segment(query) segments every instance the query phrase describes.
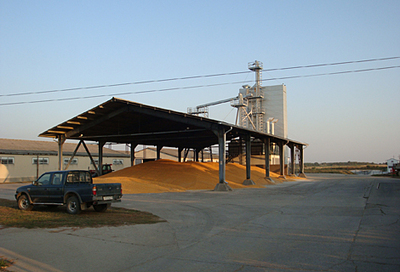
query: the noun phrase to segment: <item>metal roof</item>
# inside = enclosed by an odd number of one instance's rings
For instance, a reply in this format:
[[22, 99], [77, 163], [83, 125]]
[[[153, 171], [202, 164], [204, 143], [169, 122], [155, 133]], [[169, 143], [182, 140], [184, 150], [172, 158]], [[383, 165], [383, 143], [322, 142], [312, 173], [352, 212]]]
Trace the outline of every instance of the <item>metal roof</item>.
[[39, 137], [58, 137], [63, 136], [67, 139], [85, 140], [105, 142], [127, 143], [187, 148], [194, 148], [201, 149], [218, 143], [218, 138], [215, 132], [222, 128], [227, 131], [226, 138], [230, 140], [239, 136], [248, 135], [257, 138], [270, 138], [272, 142], [284, 142], [285, 144], [308, 145], [304, 143], [265, 133], [250, 130], [227, 123], [211, 119], [142, 104], [117, 98], [113, 98], [56, 126], [40, 134]]

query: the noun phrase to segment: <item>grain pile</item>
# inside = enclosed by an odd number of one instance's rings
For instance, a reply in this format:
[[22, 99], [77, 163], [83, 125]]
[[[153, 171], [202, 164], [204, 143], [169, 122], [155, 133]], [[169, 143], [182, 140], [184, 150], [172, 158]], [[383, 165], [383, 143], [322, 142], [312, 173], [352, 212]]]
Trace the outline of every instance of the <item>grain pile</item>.
[[[94, 183], [121, 183], [125, 194], [150, 193], [175, 192], [180, 192], [190, 190], [198, 190], [203, 189], [212, 191], [219, 181], [219, 164], [212, 162], [203, 163], [197, 162], [187, 162], [181, 163], [170, 160], [157, 160], [122, 169], [94, 179]], [[243, 188], [260, 188], [272, 183], [264, 179], [265, 175], [265, 170], [255, 167], [251, 167], [251, 178], [257, 185], [245, 186], [242, 184], [246, 177], [246, 167], [238, 164], [226, 164], [226, 180], [232, 189]], [[281, 182], [276, 174], [270, 173], [275, 182]]]

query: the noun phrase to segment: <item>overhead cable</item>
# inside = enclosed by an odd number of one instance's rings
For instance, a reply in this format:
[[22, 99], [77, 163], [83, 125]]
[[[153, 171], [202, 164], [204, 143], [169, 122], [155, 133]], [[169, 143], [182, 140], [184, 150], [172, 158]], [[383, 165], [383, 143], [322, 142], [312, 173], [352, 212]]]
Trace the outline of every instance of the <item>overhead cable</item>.
[[[62, 98], [48, 99], [32, 101], [13, 102], [5, 103], [0, 103], [0, 106], [18, 105], [27, 104], [32, 104], [49, 102], [53, 102], [66, 101], [88, 99], [104, 97], [117, 96], [125, 95], [142, 94], [158, 92], [162, 92], [180, 90], [184, 90], [200, 88], [213, 87], [225, 85], [240, 84], [246, 83], [249, 81], [238, 81], [236, 82], [231, 82], [211, 84], [206, 84], [200, 85], [179, 87], [175, 87], [160, 89], [145, 90], [139, 91], [124, 92], [109, 94], [103, 94], [87, 96], [79, 97]], [[304, 75], [299, 75], [282, 77], [272, 78], [263, 79], [262, 81], [280, 80], [302, 78], [322, 76], [337, 75], [342, 74], [355, 73], [375, 71], [392, 69], [396, 68], [400, 68], [400, 65], [394, 65], [396, 66], [391, 66], [353, 70], [324, 73]]]
[[[0, 97], [7, 97], [29, 95], [47, 94], [52, 93], [65, 92], [81, 90], [99, 89], [102, 88], [118, 87], [130, 85], [135, 85], [166, 82], [173, 81], [195, 79], [216, 77], [225, 76], [239, 75], [240, 74], [250, 73], [253, 71], [242, 71], [238, 72], [234, 72], [214, 74], [188, 76], [154, 80], [150, 80], [131, 82], [111, 84], [80, 87], [39, 91], [24, 92], [20, 93], [0, 94]], [[264, 72], [279, 71], [298, 69], [311, 68], [329, 66], [345, 65], [349, 64], [362, 63], [400, 59], [400, 56], [395, 57], [377, 58], [360, 60], [341, 62], [329, 63], [306, 65], [277, 68], [263, 69]]]

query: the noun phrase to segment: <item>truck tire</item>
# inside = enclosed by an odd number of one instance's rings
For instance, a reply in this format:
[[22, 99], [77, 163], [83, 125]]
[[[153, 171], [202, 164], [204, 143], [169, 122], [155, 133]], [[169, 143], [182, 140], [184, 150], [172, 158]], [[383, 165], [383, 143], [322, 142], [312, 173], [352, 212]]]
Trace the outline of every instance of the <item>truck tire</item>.
[[80, 208], [80, 204], [79, 200], [76, 196], [72, 196], [68, 198], [66, 202], [66, 208], [68, 213], [71, 214], [79, 214], [81, 210]]
[[110, 205], [108, 204], [100, 204], [98, 205], [93, 205], [94, 210], [97, 212], [105, 212]]
[[29, 198], [24, 194], [20, 195], [22, 196], [19, 196], [17, 201], [18, 207], [20, 210], [31, 211], [33, 209], [33, 205], [29, 202]]

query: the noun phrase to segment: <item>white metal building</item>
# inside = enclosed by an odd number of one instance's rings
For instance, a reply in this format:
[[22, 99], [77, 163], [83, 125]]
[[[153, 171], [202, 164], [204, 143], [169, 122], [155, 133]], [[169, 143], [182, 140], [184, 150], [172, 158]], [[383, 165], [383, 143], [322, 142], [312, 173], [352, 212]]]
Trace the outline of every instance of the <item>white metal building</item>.
[[388, 159], [387, 162], [387, 172], [390, 173], [391, 173], [392, 169], [394, 165], [394, 164], [398, 164], [400, 161], [394, 158], [390, 158], [392, 159]]
[[[9, 182], [13, 182], [32, 181], [45, 172], [50, 171], [58, 170], [58, 143], [51, 141], [34, 141], [26, 140], [4, 139], [0, 139], [0, 183]], [[130, 166], [130, 154], [123, 152], [114, 150], [104, 147], [104, 159], [103, 164], [113, 164], [113, 170], [119, 170]], [[78, 150], [68, 169], [91, 170], [95, 169], [86, 151], [81, 146]], [[72, 155], [76, 145], [72, 143], [65, 143], [63, 151], [63, 169], [67, 166], [68, 161]], [[97, 164], [98, 149], [98, 145], [88, 144], [87, 146]]]
[[[257, 83], [252, 87], [248, 86], [248, 85], [239, 90], [239, 97], [243, 97], [243, 107], [238, 107], [239, 119], [239, 125], [246, 128], [260, 130], [263, 132], [287, 138], [288, 134], [287, 121], [287, 110], [286, 87], [284, 84], [271, 86], [259, 87], [260, 90], [257, 95]], [[271, 155], [271, 164], [279, 164], [279, 156]], [[288, 164], [288, 148], [285, 146], [285, 164]]]
[[[135, 160], [134, 164], [136, 165], [144, 162], [153, 160], [157, 160], [157, 147], [147, 147], [135, 152]], [[167, 159], [177, 161], [179, 157], [179, 150], [175, 148], [162, 148], [160, 152], [160, 159]], [[210, 155], [210, 152], [203, 151], [199, 156], [199, 161], [206, 162], [218, 162], [218, 154], [214, 154]], [[181, 157], [181, 162], [188, 161], [196, 161], [194, 150], [190, 149], [192, 150], [187, 151], [187, 150], [182, 151]]]
[[[262, 97], [260, 98], [261, 102], [261, 113], [263, 116], [263, 128], [262, 132], [269, 133], [286, 138], [288, 134], [287, 131], [287, 110], [286, 87], [283, 83], [282, 85], [268, 86], [261, 87], [261, 91]], [[253, 124], [255, 125], [255, 117], [254, 115], [255, 107], [253, 102], [255, 94], [255, 86], [252, 87], [248, 86], [242, 86], [244, 87], [238, 91], [244, 98], [248, 104], [245, 110], [240, 111], [239, 125], [246, 128], [251, 129], [253, 128], [252, 123], [248, 121], [247, 115], [251, 115]], [[250, 97], [247, 100], [246, 97]]]

